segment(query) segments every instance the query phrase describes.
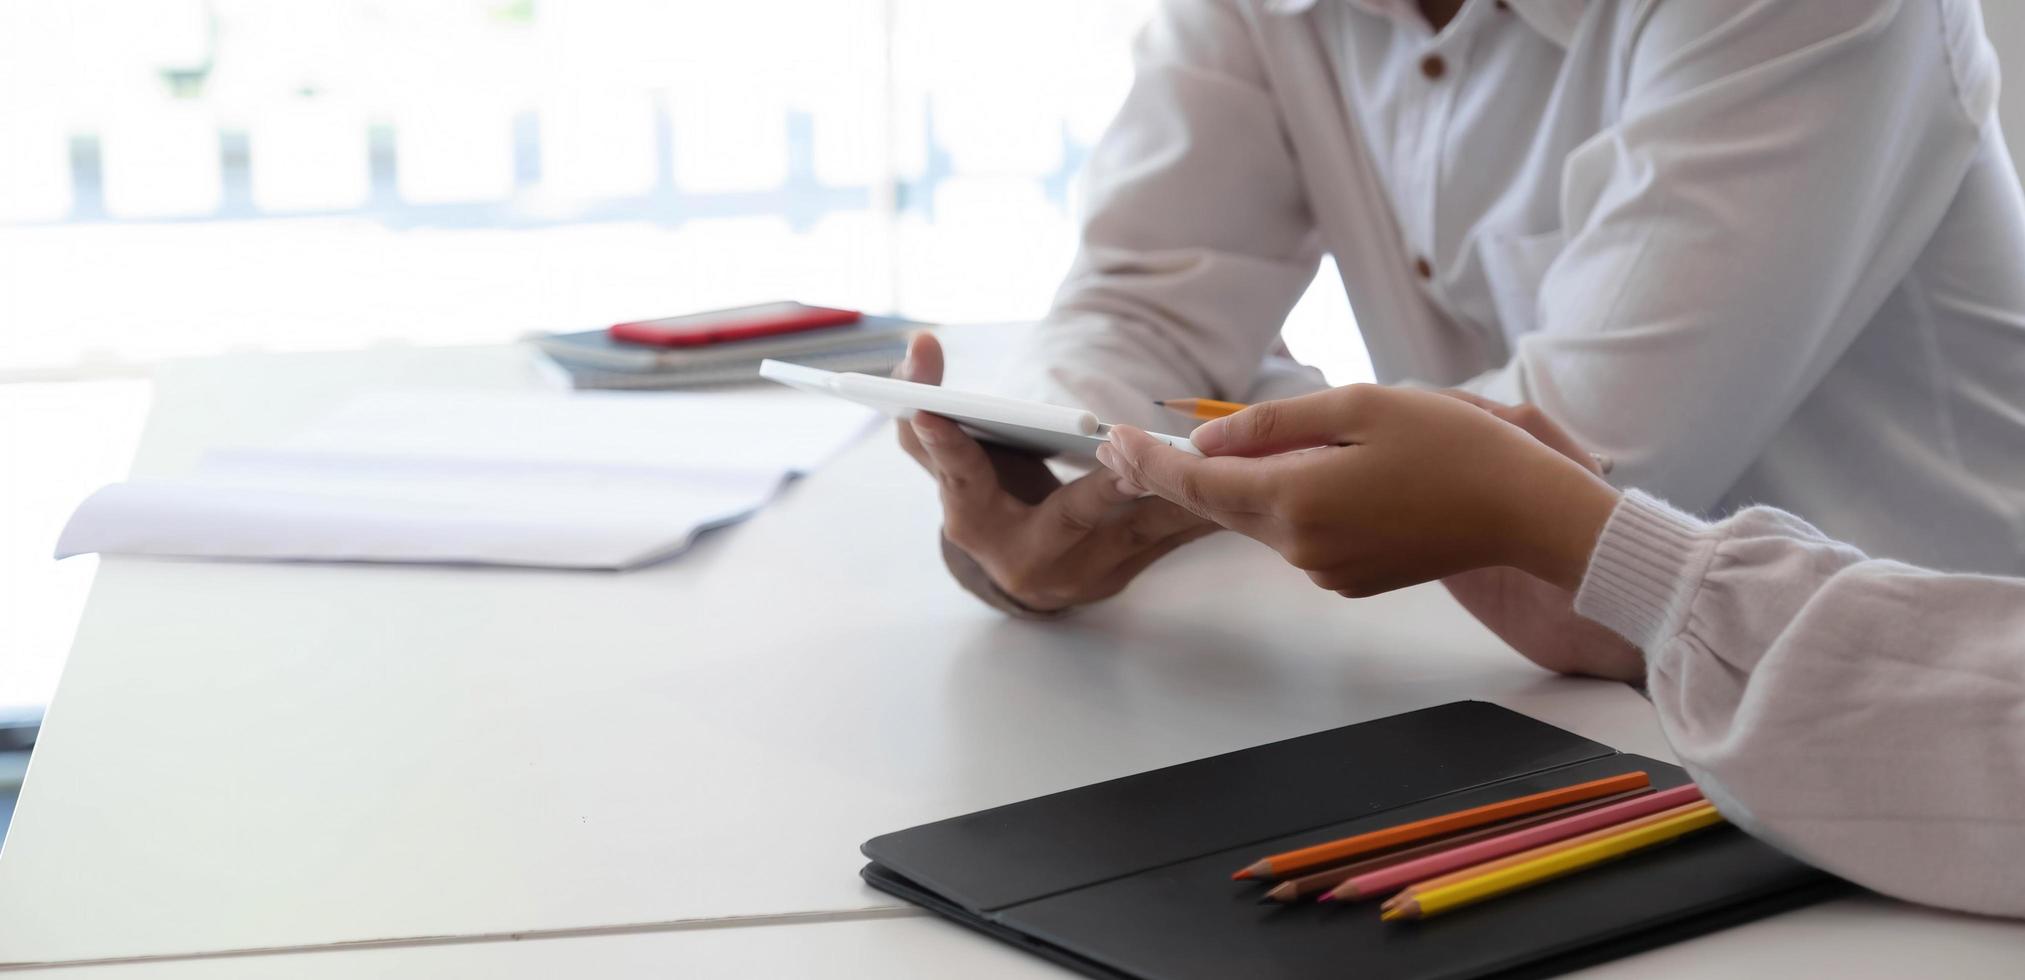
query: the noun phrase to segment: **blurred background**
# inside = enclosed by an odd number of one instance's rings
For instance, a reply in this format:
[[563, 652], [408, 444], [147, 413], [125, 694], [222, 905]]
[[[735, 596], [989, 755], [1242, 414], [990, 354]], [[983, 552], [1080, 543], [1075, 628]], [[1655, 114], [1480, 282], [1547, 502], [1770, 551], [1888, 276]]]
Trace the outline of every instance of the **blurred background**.
[[[1154, 0], [774, 0], [0, 0], [0, 714], [36, 711], [52, 691], [97, 559], [49, 560], [62, 520], [91, 489], [123, 477], [146, 415], [151, 365], [217, 353], [506, 342], [522, 335], [785, 298], [947, 322], [1025, 320], [1041, 316], [1074, 248], [1075, 176], [1130, 83], [1130, 40]], [[1335, 270], [1327, 264], [1286, 328], [1290, 347], [1341, 384], [1370, 376]], [[1991, 1], [1985, 15], [2003, 53], [2025, 38], [2025, 8]]]
[[[1005, 5], [963, 0], [789, 0], [762, 4], [635, 0], [8, 0], [0, 5], [0, 386], [0, 605], [0, 710], [37, 706], [52, 691], [96, 558], [49, 561], [56, 530], [84, 494], [123, 475], [147, 410], [149, 367], [164, 360], [229, 352], [504, 342], [525, 334], [785, 298], [948, 322], [1026, 320], [1042, 315], [1074, 248], [1075, 175], [1130, 83], [1130, 41], [1151, 0], [1052, 0]], [[1347, 380], [1369, 371], [1331, 270], [1298, 315], [1297, 346]]]

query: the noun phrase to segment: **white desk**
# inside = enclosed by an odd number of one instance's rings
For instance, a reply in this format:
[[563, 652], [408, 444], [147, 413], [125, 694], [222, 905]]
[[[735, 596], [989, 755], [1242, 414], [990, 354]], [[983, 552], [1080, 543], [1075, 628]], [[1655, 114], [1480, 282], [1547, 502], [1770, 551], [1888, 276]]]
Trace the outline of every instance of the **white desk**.
[[[862, 839], [923, 821], [1371, 717], [1467, 697], [1496, 701], [1629, 751], [1667, 757], [1646, 704], [1623, 686], [1551, 677], [1523, 663], [1431, 589], [1352, 603], [1318, 591], [1264, 550], [1232, 535], [1205, 540], [1162, 563], [1121, 599], [1058, 624], [1011, 623], [959, 593], [936, 561], [934, 492], [883, 435], [860, 445], [750, 522], [711, 536], [686, 557], [634, 574], [113, 560], [104, 563], [0, 860], [0, 965], [154, 958], [105, 968], [113, 977], [188, 976], [167, 957], [368, 943], [565, 935], [538, 948], [585, 951], [588, 964], [649, 947], [656, 962], [737, 963], [729, 952], [847, 934], [817, 972], [879, 974], [888, 962], [880, 936], [933, 935], [934, 972], [1047, 971], [935, 922], [794, 923], [796, 913], [878, 915], [894, 903], [856, 880]], [[166, 376], [136, 472], [174, 473], [205, 447], [282, 431], [347, 392], [372, 383], [529, 384], [525, 363], [511, 350], [224, 358]], [[1920, 936], [1977, 936], [1947, 947], [1962, 969], [2025, 953], [2025, 929], [1891, 907], [1845, 903], [1695, 942], [1695, 957], [1666, 960], [1715, 975], [1756, 961], [1780, 934], [1835, 935], [1834, 961], [1857, 973], [1879, 962], [1850, 944], [1889, 922], [1917, 946]], [[300, 955], [304, 971], [351, 956], [372, 957], [374, 973], [431, 975], [433, 963], [486, 963], [493, 946], [463, 942]], [[267, 957], [198, 960], [224, 971]]]
[[[553, 980], [562, 976], [609, 980], [742, 980], [773, 977], [854, 977], [869, 980], [1070, 980], [1070, 972], [923, 913], [907, 910], [885, 918], [725, 927], [674, 928], [522, 940], [456, 941], [35, 969], [5, 974], [31, 980], [323, 980]], [[1797, 911], [1569, 975], [1571, 980], [1649, 980], [1654, 977], [1795, 978], [2017, 980], [2020, 958], [2015, 924], [1913, 909], [1880, 899], [1860, 899]]]
[[[1070, 972], [922, 913], [907, 912], [885, 918], [740, 927], [700, 927], [510, 941], [446, 942], [374, 948], [348, 948], [41, 969], [6, 974], [34, 980], [340, 980], [554, 980], [565, 976], [609, 980], [741, 980], [776, 977], [861, 977], [867, 980], [1069, 980]], [[1806, 909], [1572, 974], [1569, 980], [1647, 980], [1654, 977], [1822, 977], [1891, 980], [1946, 977], [1950, 980], [2017, 980], [2020, 958], [2013, 924], [1911, 909], [1876, 898]]]

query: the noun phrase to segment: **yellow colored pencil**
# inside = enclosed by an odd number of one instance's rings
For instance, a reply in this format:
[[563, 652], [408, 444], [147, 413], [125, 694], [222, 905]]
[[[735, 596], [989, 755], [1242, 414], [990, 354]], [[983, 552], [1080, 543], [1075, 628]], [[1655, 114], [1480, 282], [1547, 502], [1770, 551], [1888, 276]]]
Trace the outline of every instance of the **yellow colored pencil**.
[[1712, 804], [1701, 803], [1689, 811], [1659, 822], [1621, 832], [1616, 835], [1452, 884], [1417, 892], [1412, 899], [1384, 911], [1382, 919], [1424, 918], [1556, 879], [1723, 822], [1724, 818]]
[[1155, 401], [1162, 407], [1196, 419], [1207, 420], [1224, 417], [1242, 410], [1248, 406], [1244, 404], [1205, 398], [1185, 398]]
[[1698, 800], [1652, 814], [1635, 818], [1559, 841], [1546, 844], [1504, 857], [1486, 861], [1408, 885], [1385, 902], [1388, 906], [1402, 904], [1421, 892], [1467, 880], [1594, 842], [1607, 839], [1631, 830], [1661, 822], [1708, 805], [1707, 800]]

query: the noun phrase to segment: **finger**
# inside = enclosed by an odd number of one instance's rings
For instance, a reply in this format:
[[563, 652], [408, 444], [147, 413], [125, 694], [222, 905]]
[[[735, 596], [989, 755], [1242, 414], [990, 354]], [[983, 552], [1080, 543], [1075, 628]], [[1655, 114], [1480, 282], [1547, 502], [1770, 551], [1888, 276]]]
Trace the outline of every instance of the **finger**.
[[[898, 379], [927, 384], [939, 384], [944, 370], [944, 358], [939, 342], [929, 332], [921, 331], [910, 337], [905, 356], [893, 371], [892, 376]], [[901, 418], [897, 426], [898, 440], [903, 450], [920, 465], [934, 474], [937, 469], [917, 436], [909, 419]]]
[[1101, 534], [1110, 542], [1108, 547], [1127, 554], [1151, 548], [1179, 532], [1190, 531], [1205, 533], [1216, 525], [1158, 496], [1141, 499], [1142, 489], [1104, 468], [1073, 481], [1049, 497], [1038, 509], [1051, 519], [1052, 526], [1074, 539]]
[[1107, 469], [1098, 469], [1071, 482], [1049, 496], [1040, 506], [1040, 511], [1049, 518], [1052, 526], [1072, 536], [1085, 536], [1097, 530], [1118, 506], [1135, 500], [1138, 496], [1137, 488], [1127, 491], [1115, 473]]
[[[1127, 520], [1114, 519], [1099, 535], [1087, 538], [1066, 554], [1063, 579], [1080, 584], [1071, 600], [1078, 603], [1119, 592], [1149, 566], [1180, 546], [1221, 529], [1217, 524], [1204, 520], [1167, 501], [1155, 497], [1123, 504], [1132, 516]], [[1127, 526], [1146, 532], [1121, 537], [1121, 530]]]
[[1222, 529], [1218, 525], [1201, 520], [1165, 501], [1158, 501], [1166, 510], [1184, 515], [1189, 523], [1185, 528], [1173, 532], [1162, 538], [1151, 541], [1145, 546], [1129, 552], [1111, 569], [1106, 579], [1117, 584], [1120, 589], [1161, 558], [1184, 545]]
[[1134, 552], [1158, 547], [1167, 542], [1171, 547], [1219, 529], [1218, 525], [1172, 502], [1156, 496], [1150, 496], [1130, 502], [1113, 525], [1123, 551]]
[[903, 418], [896, 420], [896, 429], [898, 441], [901, 447], [914, 461], [932, 474], [935, 474], [935, 466], [917, 435], [910, 419]]
[[1235, 516], [1257, 512], [1266, 496], [1251, 462], [1231, 458], [1209, 459], [1196, 457], [1162, 443], [1134, 427], [1114, 426], [1109, 443], [1098, 448], [1099, 460], [1132, 482], [1206, 519], [1222, 523]]
[[1372, 402], [1383, 398], [1385, 389], [1375, 385], [1353, 385], [1303, 396], [1254, 404], [1229, 416], [1204, 423], [1192, 432], [1191, 441], [1207, 456], [1264, 456], [1308, 448], [1346, 443], [1362, 428], [1362, 417], [1372, 409]]
[[1008, 520], [1011, 511], [1020, 505], [1000, 488], [995, 470], [983, 448], [950, 420], [918, 412], [909, 423], [929, 461], [928, 466], [936, 478], [944, 511], [944, 531], [951, 541], [967, 551], [972, 551], [980, 536]]
[[940, 385], [944, 374], [945, 360], [939, 341], [930, 333], [923, 331], [915, 334], [910, 338], [905, 357], [892, 373], [894, 378], [923, 384]]

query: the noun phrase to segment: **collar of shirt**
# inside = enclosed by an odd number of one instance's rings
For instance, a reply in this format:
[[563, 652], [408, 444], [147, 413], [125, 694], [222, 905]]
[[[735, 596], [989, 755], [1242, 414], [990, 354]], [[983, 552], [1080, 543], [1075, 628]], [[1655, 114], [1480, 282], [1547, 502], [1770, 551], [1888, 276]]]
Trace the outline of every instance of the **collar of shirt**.
[[[1556, 44], [1565, 48], [1573, 34], [1587, 0], [1505, 0], [1510, 8], [1533, 29]], [[1381, 16], [1421, 18], [1421, 14], [1413, 0], [1342, 0]], [[1265, 0], [1264, 7], [1268, 13], [1287, 15], [1301, 14], [1312, 8], [1319, 0]]]

